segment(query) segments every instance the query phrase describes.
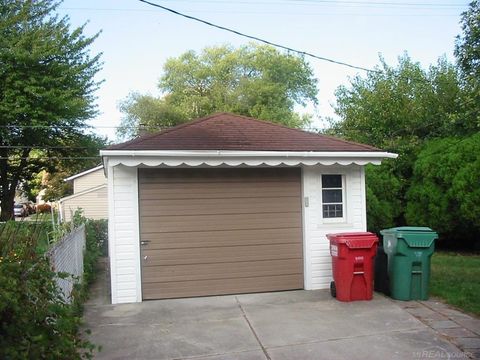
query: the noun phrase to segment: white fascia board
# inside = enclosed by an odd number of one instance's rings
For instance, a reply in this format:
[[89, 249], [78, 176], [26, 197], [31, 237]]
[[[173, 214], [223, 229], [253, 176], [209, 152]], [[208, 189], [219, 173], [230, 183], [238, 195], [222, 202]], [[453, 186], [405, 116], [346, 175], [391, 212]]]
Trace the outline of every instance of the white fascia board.
[[377, 151], [351, 152], [338, 152], [332, 151], [328, 152], [304, 151], [300, 152], [294, 151], [249, 151], [227, 150], [101, 150], [99, 155], [108, 157], [119, 156], [135, 157], [140, 156], [173, 157], [177, 156], [192, 157], [210, 156], [223, 157], [234, 157], [238, 156], [243, 157], [262, 157], [266, 156], [281, 157], [365, 157], [388, 158], [397, 158], [399, 154]]
[[395, 158], [399, 155], [391, 153], [378, 151], [346, 152], [312, 152], [276, 151], [240, 151], [218, 150], [185, 150], [181, 151], [165, 150], [103, 150], [99, 153], [103, 158], [104, 162], [110, 166], [114, 166], [120, 164], [127, 166], [136, 166], [140, 165], [153, 166], [165, 165], [166, 166], [178, 166], [182, 165], [193, 166], [207, 165], [212, 166], [226, 165], [231, 166], [237, 166], [241, 165], [254, 166], [264, 165], [273, 166], [281, 165], [294, 166], [302, 164], [305, 165], [314, 165], [318, 164], [329, 165], [335, 164], [348, 165], [354, 163], [360, 165], [364, 165], [370, 163], [379, 165], [384, 158]]
[[102, 166], [104, 165], [99, 165], [99, 166], [92, 168], [80, 173], [76, 174], [64, 179], [65, 182], [73, 180], [77, 178], [88, 174], [98, 170], [104, 167]]

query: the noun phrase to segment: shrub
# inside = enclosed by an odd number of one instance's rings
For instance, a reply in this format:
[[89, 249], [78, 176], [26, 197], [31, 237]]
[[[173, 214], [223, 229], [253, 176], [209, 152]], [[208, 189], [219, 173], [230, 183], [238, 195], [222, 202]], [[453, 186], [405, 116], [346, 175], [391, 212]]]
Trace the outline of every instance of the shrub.
[[451, 245], [471, 247], [479, 245], [478, 235], [480, 228], [480, 133], [463, 139], [447, 138], [428, 142], [419, 154], [414, 166], [414, 172], [410, 189], [407, 194], [407, 201], [406, 216], [409, 223], [429, 226], [438, 231], [443, 239], [447, 239]]
[[96, 277], [96, 266], [99, 256], [106, 256], [106, 251], [108, 231], [108, 224], [107, 220], [89, 220], [91, 219], [85, 221], [86, 231], [86, 252], [84, 258], [84, 276], [83, 280], [85, 297], [86, 295], [88, 286]]
[[391, 169], [388, 165], [376, 166], [371, 165], [366, 167], [366, 193], [368, 230], [374, 232], [378, 232], [383, 229], [395, 226], [396, 220], [402, 211], [402, 205], [400, 199], [400, 180], [392, 173]]
[[95, 221], [78, 218], [86, 224], [86, 250], [84, 258], [84, 273], [83, 282], [74, 288], [72, 304], [66, 303], [55, 281], [56, 276], [63, 277], [67, 275], [52, 272], [48, 259], [39, 250], [40, 234], [49, 232], [44, 223], [37, 230], [32, 232], [33, 227], [22, 222], [5, 225], [0, 228], [0, 358], [5, 359], [79, 359], [92, 357], [95, 346], [82, 338], [79, 329], [81, 323], [82, 305], [87, 296], [88, 284], [94, 279], [96, 263], [106, 237], [106, 221]]

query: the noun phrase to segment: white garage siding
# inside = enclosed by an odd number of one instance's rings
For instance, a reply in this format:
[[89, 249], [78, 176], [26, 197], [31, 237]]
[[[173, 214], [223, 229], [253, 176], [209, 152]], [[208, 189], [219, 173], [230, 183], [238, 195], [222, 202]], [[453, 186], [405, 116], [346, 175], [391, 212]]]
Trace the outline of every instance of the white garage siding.
[[139, 240], [138, 197], [137, 167], [116, 166], [108, 168], [109, 237], [109, 254], [111, 265], [111, 289], [112, 303], [128, 303], [141, 301], [141, 288]]
[[[325, 235], [329, 233], [343, 232], [366, 231], [365, 181], [363, 166], [351, 165], [349, 166], [315, 166], [303, 168], [304, 224], [304, 243], [305, 289], [309, 290], [318, 289], [325, 289], [329, 287], [332, 278], [331, 271], [331, 259], [329, 249], [329, 242]], [[346, 217], [344, 221], [334, 222], [330, 219], [326, 221], [322, 219], [322, 201], [321, 196], [322, 192], [321, 179], [321, 174], [340, 174], [344, 176], [345, 182], [345, 205]]]
[[[337, 232], [366, 231], [365, 189], [364, 172], [363, 167], [355, 165], [341, 166], [331, 165], [327, 166], [319, 165], [317, 166], [304, 166], [302, 172], [304, 247], [304, 289], [317, 289], [328, 288], [331, 278], [331, 258], [329, 252], [329, 243], [324, 234]], [[109, 215], [109, 250], [111, 265], [111, 277], [112, 303], [142, 302], [139, 236], [138, 197], [138, 187], [137, 168], [118, 165], [113, 167], [108, 167]], [[321, 174], [343, 174], [345, 181], [345, 206], [346, 218], [340, 222], [325, 221], [322, 219]]]

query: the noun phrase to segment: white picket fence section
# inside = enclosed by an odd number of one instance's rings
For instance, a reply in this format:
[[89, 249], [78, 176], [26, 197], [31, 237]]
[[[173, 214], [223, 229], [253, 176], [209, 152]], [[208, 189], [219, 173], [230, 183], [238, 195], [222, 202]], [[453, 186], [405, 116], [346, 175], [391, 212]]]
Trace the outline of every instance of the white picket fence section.
[[70, 233], [54, 244], [47, 252], [52, 267], [55, 272], [63, 272], [72, 275], [64, 279], [58, 277], [56, 278], [57, 284], [62, 291], [65, 302], [71, 302], [71, 295], [75, 282], [80, 282], [83, 274], [83, 260], [86, 242], [85, 225], [81, 225]]

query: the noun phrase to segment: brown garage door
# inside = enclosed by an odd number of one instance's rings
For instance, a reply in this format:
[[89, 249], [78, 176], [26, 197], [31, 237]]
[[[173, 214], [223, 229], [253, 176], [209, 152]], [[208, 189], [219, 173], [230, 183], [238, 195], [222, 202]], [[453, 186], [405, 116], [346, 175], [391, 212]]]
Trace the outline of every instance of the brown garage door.
[[269, 291], [303, 288], [303, 273], [300, 169], [139, 169], [139, 202], [143, 299], [154, 299]]

